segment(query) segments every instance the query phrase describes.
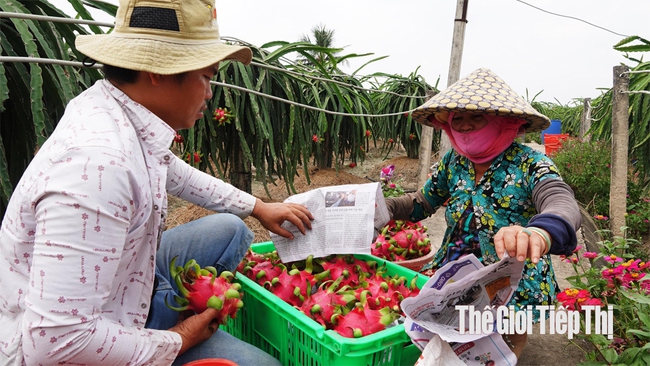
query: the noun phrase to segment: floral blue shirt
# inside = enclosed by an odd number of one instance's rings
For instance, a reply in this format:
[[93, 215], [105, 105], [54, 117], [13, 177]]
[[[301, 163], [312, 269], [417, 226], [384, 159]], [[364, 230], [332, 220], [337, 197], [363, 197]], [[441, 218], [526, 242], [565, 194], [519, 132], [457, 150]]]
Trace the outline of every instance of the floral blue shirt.
[[[475, 185], [475, 171], [472, 162], [452, 149], [434, 167], [432, 175], [421, 190], [432, 207], [437, 208], [446, 204], [446, 215], [447, 227], [441, 248], [436, 253], [432, 262], [424, 267], [422, 271], [438, 268], [463, 254], [480, 253], [479, 259], [487, 265], [498, 261], [493, 241], [493, 237], [501, 227], [512, 225], [526, 226], [530, 219], [538, 213], [532, 202], [532, 193], [537, 183], [547, 179], [561, 179], [558, 171], [554, 164], [546, 155], [519, 143], [514, 143], [497, 157], [478, 183]], [[526, 261], [523, 274], [517, 292], [513, 297], [510, 304], [515, 306], [518, 310], [529, 305], [549, 305], [554, 303], [557, 289], [557, 284], [549, 255], [545, 255], [535, 266], [530, 260]], [[421, 220], [432, 214], [425, 211], [417, 202], [410, 219], [415, 222]]]

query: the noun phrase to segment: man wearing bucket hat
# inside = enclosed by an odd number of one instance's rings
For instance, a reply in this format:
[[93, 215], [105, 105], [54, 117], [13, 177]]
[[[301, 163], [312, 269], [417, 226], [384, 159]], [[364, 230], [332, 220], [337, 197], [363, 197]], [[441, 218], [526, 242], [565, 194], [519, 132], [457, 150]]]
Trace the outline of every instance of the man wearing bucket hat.
[[[549, 119], [538, 112], [489, 69], [478, 69], [414, 110], [412, 116], [417, 122], [444, 130], [453, 146], [434, 166], [432, 174], [421, 190], [398, 198], [387, 198], [387, 204], [392, 218], [419, 221], [429, 216], [442, 206], [446, 206], [447, 226], [442, 244], [431, 262], [421, 270], [428, 275], [448, 262], [473, 253], [486, 265], [496, 262], [506, 254], [526, 263], [522, 279], [511, 301], [518, 311], [528, 306], [554, 304], [558, 288], [549, 254], [570, 255], [577, 245], [576, 233], [581, 223], [579, 209], [569, 186], [563, 182], [553, 162], [546, 155], [514, 141], [518, 134], [544, 130], [550, 123]], [[518, 358], [526, 342], [526, 334], [504, 336]], [[539, 318], [539, 311], [534, 311], [535, 320]]]
[[[169, 150], [177, 130], [189, 128], [203, 115], [207, 100], [212, 98], [210, 80], [217, 72], [220, 61], [233, 60], [248, 64], [253, 56], [249, 48], [224, 44], [220, 39], [213, 0], [121, 0], [112, 34], [77, 37], [76, 46], [87, 56], [104, 64], [105, 78], [71, 101], [52, 135], [40, 149], [18, 183], [6, 211], [0, 233], [2, 300], [0, 306], [0, 365], [42, 364], [109, 365], [154, 365], [181, 364], [203, 358], [226, 358], [243, 365], [279, 364], [275, 358], [217, 328], [214, 308], [190, 317], [165, 307], [165, 299], [172, 301], [177, 286], [170, 278], [169, 264], [174, 256], [181, 265], [194, 258], [202, 267], [210, 265], [221, 271], [235, 269], [254, 237], [241, 219], [252, 215], [268, 229], [290, 239], [291, 233], [279, 226], [288, 220], [304, 234], [314, 217], [303, 205], [266, 203], [186, 164]], [[168, 193], [219, 213], [164, 232]]]

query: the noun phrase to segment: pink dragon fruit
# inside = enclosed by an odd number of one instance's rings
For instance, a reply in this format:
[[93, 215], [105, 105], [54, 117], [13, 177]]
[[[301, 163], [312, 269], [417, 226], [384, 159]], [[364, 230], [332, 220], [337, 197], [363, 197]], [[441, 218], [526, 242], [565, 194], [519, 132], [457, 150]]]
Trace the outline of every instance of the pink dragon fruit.
[[378, 332], [385, 329], [390, 324], [399, 318], [399, 314], [394, 312], [388, 307], [376, 310], [370, 308], [367, 303], [368, 290], [361, 292], [360, 300], [353, 309], [344, 315], [339, 314], [333, 315], [334, 330], [342, 336], [350, 338], [357, 338]]
[[282, 272], [286, 271], [286, 266], [281, 263], [276, 264], [271, 261], [264, 261], [259, 263], [251, 262], [249, 263], [254, 265], [252, 266], [247, 266], [243, 268], [242, 273], [262, 286], [266, 282], [272, 281], [275, 278], [279, 276]]
[[329, 271], [331, 278], [338, 279], [339, 277], [343, 277], [341, 284], [343, 286], [349, 285], [353, 286], [357, 286], [365, 277], [369, 276], [372, 269], [376, 266], [376, 262], [372, 261], [367, 262], [359, 260], [352, 255], [335, 255], [317, 261], [317, 264], [321, 266], [324, 271]]
[[[352, 255], [333, 255], [323, 258], [314, 258], [310, 255], [306, 260], [281, 264], [276, 251], [261, 255], [248, 252], [238, 267], [241, 271], [254, 280], [259, 277], [265, 281], [256, 281], [287, 303], [298, 309], [328, 330], [335, 330], [346, 337], [360, 337], [380, 331], [403, 314], [399, 306], [402, 299], [416, 293], [420, 290], [415, 286], [416, 276], [409, 282], [405, 277], [396, 275], [392, 277], [386, 275], [387, 266], [377, 266], [377, 262], [361, 260]], [[269, 280], [265, 278], [272, 271], [274, 276], [278, 268], [282, 269], [281, 273]]]
[[371, 253], [380, 258], [392, 261], [399, 261], [408, 260], [421, 257], [428, 254], [431, 250], [431, 246], [430, 239], [426, 236], [427, 228], [420, 223], [403, 220], [391, 220], [381, 231], [371, 246]]
[[[308, 284], [307, 297], [299, 309], [304, 313], [322, 325], [327, 329], [332, 327], [332, 317], [337, 313], [341, 312], [343, 307], [347, 306], [351, 303], [355, 303], [357, 299], [353, 291], [338, 290], [344, 277], [340, 276], [334, 281], [330, 280], [322, 283], [312, 295], [311, 285]], [[329, 285], [325, 290], [324, 285]]]
[[234, 277], [232, 273], [228, 271], [224, 271], [218, 276], [214, 267], [208, 266], [201, 268], [194, 259], [188, 261], [184, 267], [180, 266], [175, 266], [176, 256], [171, 261], [170, 267], [171, 275], [177, 285], [182, 296], [175, 295], [174, 298], [179, 307], [175, 307], [171, 305], [165, 300], [167, 306], [172, 309], [178, 311], [183, 311], [189, 309], [197, 313], [201, 313], [209, 307], [218, 310], [217, 321], [221, 324], [225, 323], [228, 317], [235, 318], [238, 310], [243, 307], [242, 293], [240, 293], [241, 285], [237, 283], [231, 283]]
[[224, 107], [225, 108], [216, 108], [213, 114], [213, 120], [217, 121], [219, 127], [220, 126], [229, 123], [233, 115], [228, 109]]

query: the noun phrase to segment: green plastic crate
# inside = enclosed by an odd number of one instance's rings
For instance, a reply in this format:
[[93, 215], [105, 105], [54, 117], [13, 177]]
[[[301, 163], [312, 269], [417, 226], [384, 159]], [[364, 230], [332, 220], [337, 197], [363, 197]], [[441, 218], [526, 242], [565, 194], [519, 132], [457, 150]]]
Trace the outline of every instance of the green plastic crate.
[[[238, 313], [236, 319], [231, 319], [222, 328], [234, 336], [258, 347], [273, 356], [286, 366], [338, 366], [375, 365], [379, 366], [414, 365], [421, 353], [417, 347], [413, 345], [402, 324], [387, 329], [361, 338], [346, 338], [331, 330], [325, 330], [321, 325], [242, 274], [237, 273], [236, 277], [242, 286], [244, 306]], [[388, 275], [400, 274], [410, 279], [418, 275], [417, 286], [421, 288], [429, 278], [414, 271], [370, 255], [356, 255], [360, 259], [377, 261], [379, 265], [386, 265]], [[252, 245], [252, 251], [265, 254], [276, 249], [271, 241]]]

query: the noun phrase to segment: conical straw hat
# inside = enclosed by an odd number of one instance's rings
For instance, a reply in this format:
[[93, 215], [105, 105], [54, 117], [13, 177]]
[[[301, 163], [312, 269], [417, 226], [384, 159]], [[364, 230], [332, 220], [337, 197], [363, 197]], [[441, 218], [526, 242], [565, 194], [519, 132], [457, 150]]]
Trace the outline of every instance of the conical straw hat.
[[432, 115], [441, 122], [446, 123], [447, 112], [459, 112], [480, 113], [521, 118], [529, 123], [524, 126], [527, 132], [543, 131], [550, 126], [549, 118], [536, 111], [531, 105], [515, 92], [499, 77], [490, 70], [485, 68], [481, 68], [455, 83], [414, 110], [412, 114], [413, 119], [424, 125], [436, 127], [428, 118]]

